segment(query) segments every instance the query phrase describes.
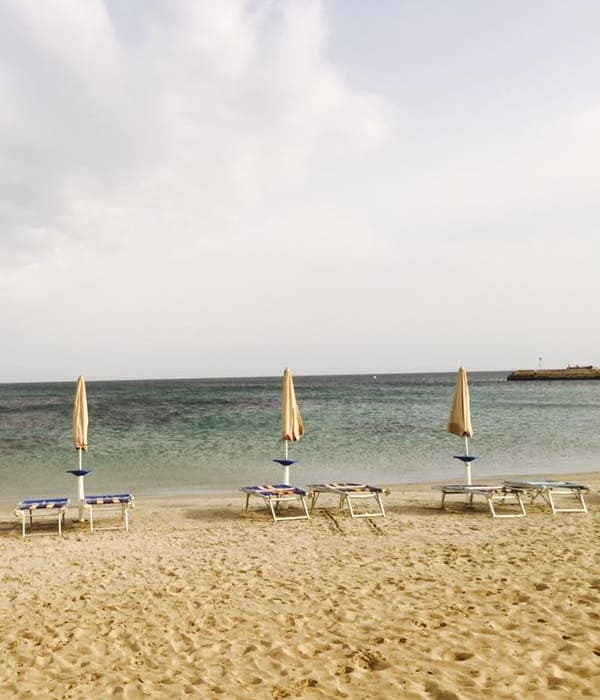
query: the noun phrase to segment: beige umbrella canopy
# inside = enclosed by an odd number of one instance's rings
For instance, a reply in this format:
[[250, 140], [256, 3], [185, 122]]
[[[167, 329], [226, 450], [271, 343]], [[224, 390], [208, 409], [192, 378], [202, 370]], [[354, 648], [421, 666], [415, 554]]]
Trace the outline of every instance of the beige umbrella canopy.
[[290, 370], [286, 368], [283, 375], [282, 390], [281, 415], [281, 438], [285, 443], [285, 458], [282, 460], [277, 460], [284, 468], [284, 483], [289, 483], [289, 465], [294, 462], [288, 459], [288, 450], [289, 442], [296, 442], [304, 435], [304, 428], [299, 408], [296, 399], [293, 379]]
[[470, 403], [470, 399], [467, 374], [465, 368], [461, 366], [458, 370], [455, 392], [447, 425], [447, 431], [460, 437], [464, 437], [465, 455], [456, 457], [465, 463], [467, 484], [471, 484], [471, 477], [470, 462], [475, 458], [469, 455], [469, 451], [468, 438], [473, 436], [473, 430], [471, 422]]
[[81, 470], [82, 456], [82, 451], [87, 451], [88, 445], [87, 437], [88, 425], [88, 416], [87, 401], [85, 381], [82, 375], [77, 379], [72, 422], [72, 433], [74, 446], [79, 451], [79, 467]]
[[286, 458], [287, 456], [287, 442], [297, 442], [304, 434], [304, 428], [298, 405], [296, 399], [292, 375], [289, 369], [286, 368], [283, 375], [282, 392], [282, 412], [281, 439], [286, 441]]

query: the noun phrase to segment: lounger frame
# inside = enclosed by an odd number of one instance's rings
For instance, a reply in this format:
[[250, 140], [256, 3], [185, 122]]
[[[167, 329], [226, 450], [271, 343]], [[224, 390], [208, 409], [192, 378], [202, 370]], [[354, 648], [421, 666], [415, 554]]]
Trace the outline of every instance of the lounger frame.
[[[267, 505], [275, 522], [286, 520], [310, 519], [306, 498], [307, 494], [303, 489], [285, 484], [276, 484], [272, 485], [262, 485], [242, 487], [240, 490], [246, 494], [245, 511], [249, 510], [249, 501], [251, 496], [261, 498]], [[281, 504], [289, 501], [300, 501], [303, 510], [302, 514], [285, 515], [280, 508]]]
[[59, 498], [55, 498], [23, 499], [17, 506], [15, 512], [16, 516], [21, 518], [22, 524], [22, 537], [31, 536], [50, 534], [46, 532], [26, 533], [27, 520], [31, 531], [33, 524], [33, 515], [44, 517], [57, 517], [58, 536], [62, 537], [66, 511], [70, 504], [70, 500], [64, 496]]
[[[587, 486], [573, 482], [563, 481], [552, 481], [548, 480], [534, 481], [524, 480], [526, 481], [505, 481], [505, 486], [518, 490], [530, 497], [529, 503], [534, 503], [539, 498], [549, 505], [553, 514], [562, 513], [587, 513], [588, 511], [584, 498], [584, 492], [589, 490]], [[555, 500], [555, 497], [564, 497], [573, 498], [578, 503], [578, 507], [560, 507]]]
[[[468, 507], [472, 507], [474, 496], [482, 496], [487, 502], [491, 516], [494, 518], [507, 518], [522, 517], [527, 515], [522, 498], [522, 490], [503, 485], [498, 486], [478, 485], [452, 485], [444, 485], [433, 487], [442, 491], [441, 502], [441, 508], [444, 509], [446, 496], [451, 495], [465, 495], [468, 497], [467, 502]], [[503, 513], [496, 512], [495, 501], [502, 504], [511, 503], [516, 503], [519, 507], [519, 512]]]
[[[383, 489], [379, 487], [351, 482], [343, 483], [311, 484], [307, 487], [310, 489], [310, 511], [314, 509], [318, 499], [321, 494], [334, 494], [339, 497], [339, 509], [343, 511], [344, 505], [346, 505], [352, 518], [371, 517], [385, 517], [385, 512], [382, 500]], [[363, 501], [370, 498], [376, 502], [376, 510], [361, 512], [355, 512], [353, 505], [353, 501]]]
[[[106, 530], [123, 529], [129, 532], [129, 509], [134, 507], [134, 497], [130, 494], [109, 494], [100, 496], [88, 496], [84, 498], [84, 508], [88, 511], [89, 515], [90, 532], [97, 530]], [[100, 508], [102, 513], [118, 511], [122, 520], [120, 525], [105, 525], [98, 527], [94, 525], [94, 508]]]

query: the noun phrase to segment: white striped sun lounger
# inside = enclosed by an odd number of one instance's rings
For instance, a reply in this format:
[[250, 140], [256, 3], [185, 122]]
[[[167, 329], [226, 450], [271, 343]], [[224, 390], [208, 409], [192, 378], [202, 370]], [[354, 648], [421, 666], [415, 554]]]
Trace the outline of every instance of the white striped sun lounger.
[[62, 536], [66, 510], [70, 504], [69, 498], [63, 497], [58, 498], [49, 498], [27, 499], [22, 500], [17, 506], [15, 512], [16, 516], [21, 518], [22, 522], [22, 539], [33, 534], [47, 534], [45, 533], [30, 533], [26, 536], [26, 524], [29, 520], [30, 531], [33, 525], [33, 517], [34, 513], [38, 516], [53, 516], [57, 518], [58, 532], [59, 536]]
[[[303, 489], [286, 484], [266, 484], [266, 485], [243, 486], [240, 490], [246, 494], [245, 510], [249, 510], [249, 500], [251, 496], [260, 498], [266, 503], [270, 510], [274, 521], [287, 520], [308, 519], [310, 518], [307, 506], [306, 499], [307, 493]], [[280, 508], [281, 504], [289, 501], [299, 501], [302, 508], [301, 515], [295, 511], [288, 511]]]
[[[112, 494], [97, 496], [88, 496], [84, 498], [84, 507], [89, 513], [90, 532], [94, 533], [94, 530], [122, 529], [129, 530], [129, 509], [133, 508], [135, 504], [133, 495], [126, 493], [124, 494]], [[101, 508], [103, 513], [116, 511], [120, 512], [121, 518], [121, 525], [115, 526], [104, 526], [100, 528], [94, 526], [94, 509]]]
[[[538, 498], [550, 506], [552, 513], [578, 512], [587, 513], [587, 507], [584, 498], [584, 493], [590, 489], [585, 485], [569, 481], [535, 480], [511, 481], [503, 482], [508, 487], [519, 490], [529, 495], [531, 504]], [[565, 496], [571, 505], [575, 499], [577, 506], [565, 507]], [[556, 501], [556, 497], [560, 497], [561, 505]]]
[[[382, 498], [383, 489], [379, 487], [370, 485], [351, 482], [345, 482], [343, 483], [335, 483], [309, 484], [311, 499], [310, 509], [312, 510], [321, 494], [333, 494], [339, 497], [339, 508], [342, 509], [346, 504], [352, 518], [365, 517], [385, 517], [385, 513]], [[376, 504], [376, 510], [357, 512], [354, 507], [353, 502], [362, 501], [365, 499], [373, 499]]]

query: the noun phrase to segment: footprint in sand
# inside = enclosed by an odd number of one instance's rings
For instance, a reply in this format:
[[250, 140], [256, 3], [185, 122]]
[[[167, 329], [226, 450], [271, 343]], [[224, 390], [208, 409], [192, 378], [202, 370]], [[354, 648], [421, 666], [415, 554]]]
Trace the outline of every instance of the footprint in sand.
[[459, 696], [452, 691], [441, 688], [437, 683], [431, 681], [426, 684], [425, 689], [428, 694], [429, 695], [436, 700], [460, 700]]

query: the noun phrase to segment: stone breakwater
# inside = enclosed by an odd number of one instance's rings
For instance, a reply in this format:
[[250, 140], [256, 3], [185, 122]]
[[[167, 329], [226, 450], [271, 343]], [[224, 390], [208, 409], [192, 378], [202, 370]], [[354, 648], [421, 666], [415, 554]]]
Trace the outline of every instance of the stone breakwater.
[[535, 370], [531, 369], [515, 370], [508, 375], [507, 380], [514, 381], [545, 380], [577, 380], [600, 379], [600, 368], [591, 366], [571, 366], [561, 369], [541, 369]]

